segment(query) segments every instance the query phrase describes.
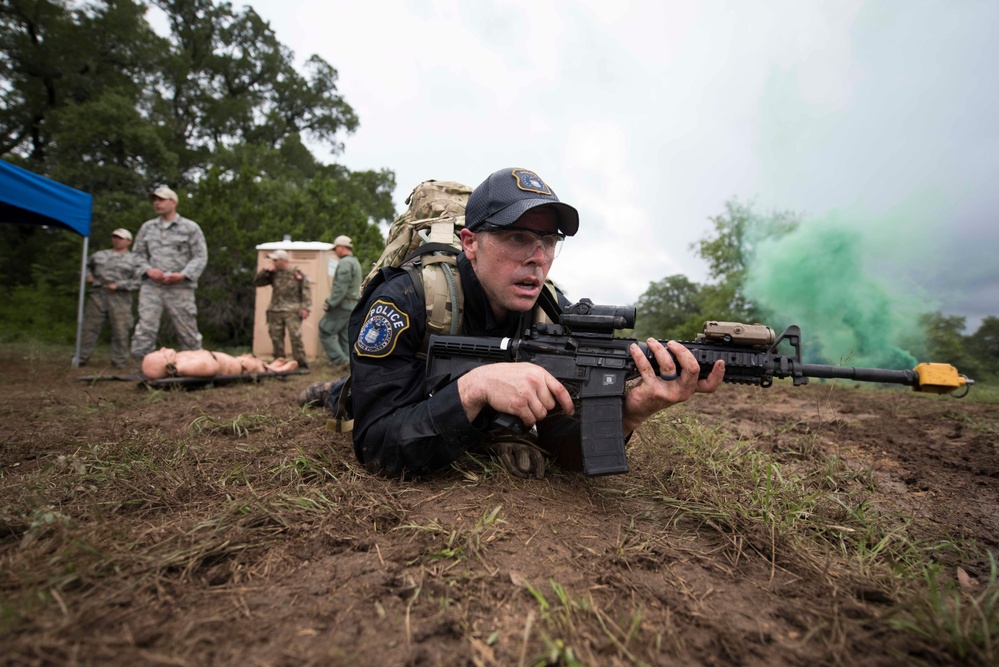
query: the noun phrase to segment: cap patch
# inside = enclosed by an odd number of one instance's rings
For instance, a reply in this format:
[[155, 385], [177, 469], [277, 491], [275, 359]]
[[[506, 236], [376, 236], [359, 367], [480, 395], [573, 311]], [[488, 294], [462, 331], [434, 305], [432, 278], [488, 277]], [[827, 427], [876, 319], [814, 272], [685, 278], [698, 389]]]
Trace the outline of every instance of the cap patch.
[[532, 192], [548, 196], [553, 196], [553, 192], [547, 185], [535, 172], [524, 169], [515, 169], [512, 173], [516, 180], [517, 187], [523, 191]]
[[409, 316], [390, 302], [378, 300], [371, 305], [354, 346], [357, 356], [375, 358], [385, 358], [393, 352], [399, 335], [409, 327]]

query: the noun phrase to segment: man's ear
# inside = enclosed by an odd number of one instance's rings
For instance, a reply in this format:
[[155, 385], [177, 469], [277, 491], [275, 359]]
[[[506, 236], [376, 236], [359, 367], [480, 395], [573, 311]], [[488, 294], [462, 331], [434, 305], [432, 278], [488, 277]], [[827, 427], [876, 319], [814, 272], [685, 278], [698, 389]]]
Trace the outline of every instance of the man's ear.
[[469, 260], [475, 259], [475, 254], [477, 250], [477, 235], [472, 231], [463, 228], [460, 232], [460, 237], [462, 249]]

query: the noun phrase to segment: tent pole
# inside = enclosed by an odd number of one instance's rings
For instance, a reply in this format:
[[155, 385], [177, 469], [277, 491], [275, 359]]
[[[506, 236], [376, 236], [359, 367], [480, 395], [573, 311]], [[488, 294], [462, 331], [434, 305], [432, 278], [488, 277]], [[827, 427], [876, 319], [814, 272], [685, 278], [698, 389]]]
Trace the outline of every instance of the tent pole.
[[72, 368], [78, 368], [80, 363], [81, 343], [85, 297], [86, 275], [86, 266], [88, 254], [89, 236], [83, 236], [83, 248], [81, 262], [80, 281], [78, 305], [77, 318], [77, 325], [75, 351], [72, 361]]

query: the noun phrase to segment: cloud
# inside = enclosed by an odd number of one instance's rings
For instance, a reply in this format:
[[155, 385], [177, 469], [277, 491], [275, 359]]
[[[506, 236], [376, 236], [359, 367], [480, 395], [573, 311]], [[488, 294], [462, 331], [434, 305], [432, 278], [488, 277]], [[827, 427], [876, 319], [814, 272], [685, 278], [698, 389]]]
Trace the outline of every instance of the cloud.
[[[920, 0], [897, 6], [868, 0], [822, 3], [792, 1], [694, 4], [686, 2], [470, 2], [444, 1], [357, 3], [340, 0], [255, 0], [252, 5], [301, 59], [316, 52], [340, 71], [340, 92], [359, 114], [361, 126], [338, 159], [352, 169], [392, 169], [397, 173], [397, 206], [416, 182], [432, 177], [476, 184], [497, 168], [514, 164], [537, 170], [583, 217], [580, 235], [568, 242], [553, 271], [572, 293], [611, 303], [634, 303], [650, 282], [681, 271], [699, 283], [708, 279], [706, 265], [689, 248], [711, 230], [709, 218], [722, 212], [728, 198], [756, 201], [761, 210], [792, 210], [820, 218], [834, 212], [862, 220], [894, 266], [907, 266], [904, 278], [948, 307], [979, 316], [999, 313], [993, 287], [999, 279], [983, 246], [995, 238], [993, 180], [999, 169], [999, 94], [992, 83], [999, 44], [991, 34], [999, 23], [999, 4], [989, 0], [945, 4]], [[919, 259], [908, 264], [898, 259], [902, 238]]]

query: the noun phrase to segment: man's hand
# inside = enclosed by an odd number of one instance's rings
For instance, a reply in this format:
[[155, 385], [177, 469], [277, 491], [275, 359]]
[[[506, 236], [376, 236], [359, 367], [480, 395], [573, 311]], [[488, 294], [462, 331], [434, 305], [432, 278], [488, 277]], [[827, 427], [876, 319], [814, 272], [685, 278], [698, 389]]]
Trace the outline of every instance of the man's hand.
[[[630, 351], [640, 376], [638, 383], [626, 393], [623, 412], [624, 434], [630, 433], [648, 418], [661, 410], [686, 400], [695, 393], [712, 393], [721, 385], [724, 374], [724, 361], [716, 361], [709, 375], [703, 379], [699, 379], [699, 365], [693, 354], [681, 344], [670, 340], [665, 347], [653, 337], [646, 341], [658, 363], [660, 375], [680, 374], [675, 380], [665, 381], [658, 377], [651, 364], [636, 344], [632, 345]], [[681, 369], [677, 368], [669, 352], [676, 356]]]
[[110, 292], [114, 292], [118, 289], [115, 283], [109, 283], [106, 287]]
[[163, 283], [165, 273], [161, 269], [153, 267], [146, 271], [146, 275], [155, 282], [159, 283]]
[[171, 273], [165, 273], [163, 277], [162, 283], [166, 285], [170, 285], [175, 284], [181, 282], [185, 280], [185, 276], [181, 273], [169, 272]]
[[542, 419], [557, 406], [561, 406], [566, 414], [572, 415], [574, 410], [570, 395], [563, 385], [546, 370], [535, 364], [524, 362], [520, 363], [495, 363], [474, 368], [458, 379], [458, 389], [466, 415], [470, 421], [474, 420], [487, 405], [498, 412], [514, 415], [529, 428]]

